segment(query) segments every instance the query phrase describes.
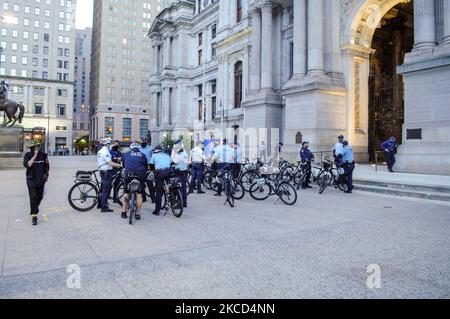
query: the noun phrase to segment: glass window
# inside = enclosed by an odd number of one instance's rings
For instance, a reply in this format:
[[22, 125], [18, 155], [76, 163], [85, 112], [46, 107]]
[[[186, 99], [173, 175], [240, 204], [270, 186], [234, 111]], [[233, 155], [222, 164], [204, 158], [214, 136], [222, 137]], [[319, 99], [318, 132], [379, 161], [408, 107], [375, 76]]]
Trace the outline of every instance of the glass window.
[[114, 136], [114, 117], [105, 117], [104, 123], [105, 127], [104, 136], [106, 138], [113, 138]]
[[131, 141], [132, 135], [132, 119], [130, 118], [123, 118], [123, 140], [126, 141]]
[[140, 137], [145, 137], [147, 134], [149, 126], [149, 123], [148, 119], [140, 119], [139, 131]]
[[57, 115], [60, 116], [66, 116], [66, 105], [64, 104], [58, 104], [57, 107]]
[[34, 106], [34, 114], [41, 115], [39, 114], [43, 114], [43, 104], [41, 103], [35, 103]]

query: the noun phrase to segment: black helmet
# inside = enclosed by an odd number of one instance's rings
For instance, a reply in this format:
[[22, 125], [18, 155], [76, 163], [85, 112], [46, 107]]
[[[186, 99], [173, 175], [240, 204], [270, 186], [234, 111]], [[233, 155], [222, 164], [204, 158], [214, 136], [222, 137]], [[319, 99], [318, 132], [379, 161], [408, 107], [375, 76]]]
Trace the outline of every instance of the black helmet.
[[349, 144], [349, 142], [345, 140], [345, 142], [344, 140], [342, 144], [345, 146], [348, 146]]
[[163, 152], [162, 151], [163, 149], [161, 145], [159, 145], [157, 146], [153, 149], [154, 154], [155, 153]]

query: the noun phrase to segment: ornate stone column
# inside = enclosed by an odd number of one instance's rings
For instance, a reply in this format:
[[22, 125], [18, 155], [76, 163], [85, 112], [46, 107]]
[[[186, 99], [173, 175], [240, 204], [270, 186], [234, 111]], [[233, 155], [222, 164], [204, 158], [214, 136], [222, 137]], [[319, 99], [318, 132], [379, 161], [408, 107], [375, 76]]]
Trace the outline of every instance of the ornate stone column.
[[306, 74], [306, 66], [307, 44], [307, 34], [306, 11], [306, 0], [295, 0], [294, 3], [294, 72], [294, 76], [301, 76]]
[[250, 87], [251, 91], [256, 91], [260, 90], [261, 86], [261, 13], [259, 9], [255, 9], [251, 12], [252, 26], [252, 38], [251, 61], [251, 76]]
[[444, 10], [443, 15], [444, 13], [444, 19], [443, 38], [443, 43], [448, 44], [450, 44], [450, 0], [443, 0], [443, 4]]
[[272, 76], [273, 76], [272, 72], [273, 68], [272, 64], [273, 50], [273, 38], [272, 34], [273, 22], [273, 4], [269, 1], [264, 3], [261, 7], [262, 17], [262, 33], [264, 36], [264, 41], [262, 41], [261, 69], [261, 85], [262, 89], [269, 91], [273, 90]]
[[431, 48], [436, 45], [435, 18], [435, 0], [414, 0], [414, 49], [424, 49]]
[[172, 36], [168, 35], [165, 40], [164, 47], [164, 66], [165, 68], [170, 66], [171, 62], [170, 59], [171, 53], [170, 55], [171, 49], [171, 37]]
[[324, 60], [323, 27], [323, 0], [308, 0], [308, 69], [308, 74], [312, 75], [316, 74], [320, 75], [324, 73]]

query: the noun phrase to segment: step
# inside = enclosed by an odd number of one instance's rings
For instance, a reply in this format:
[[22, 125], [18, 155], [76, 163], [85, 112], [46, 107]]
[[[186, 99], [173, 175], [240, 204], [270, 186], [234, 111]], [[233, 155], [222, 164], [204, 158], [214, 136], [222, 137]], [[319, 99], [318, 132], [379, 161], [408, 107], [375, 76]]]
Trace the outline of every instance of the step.
[[356, 184], [368, 186], [385, 187], [383, 188], [397, 189], [413, 191], [430, 192], [435, 193], [439, 193], [450, 194], [450, 186], [442, 185], [416, 185], [404, 183], [384, 181], [378, 181], [368, 180], [354, 179], [354, 183]]
[[354, 189], [358, 191], [370, 192], [382, 194], [386, 194], [396, 196], [413, 198], [417, 198], [431, 200], [435, 200], [439, 201], [450, 202], [450, 192], [439, 192], [427, 191], [411, 189], [394, 187], [378, 186], [373, 186], [364, 184], [360, 184], [355, 182], [354, 185]]

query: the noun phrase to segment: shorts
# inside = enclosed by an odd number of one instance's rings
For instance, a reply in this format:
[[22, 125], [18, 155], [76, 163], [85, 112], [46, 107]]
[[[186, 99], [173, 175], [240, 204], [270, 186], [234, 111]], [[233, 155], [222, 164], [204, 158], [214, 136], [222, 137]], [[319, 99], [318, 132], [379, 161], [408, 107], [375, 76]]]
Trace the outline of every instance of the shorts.
[[146, 177], [145, 173], [142, 174], [136, 174], [132, 177], [128, 176], [130, 175], [125, 175], [124, 182], [124, 193], [126, 194], [130, 194], [130, 191], [129, 186], [132, 180], [137, 180], [140, 182], [141, 186], [138, 191], [137, 193], [142, 195], [145, 189], [145, 185]]

